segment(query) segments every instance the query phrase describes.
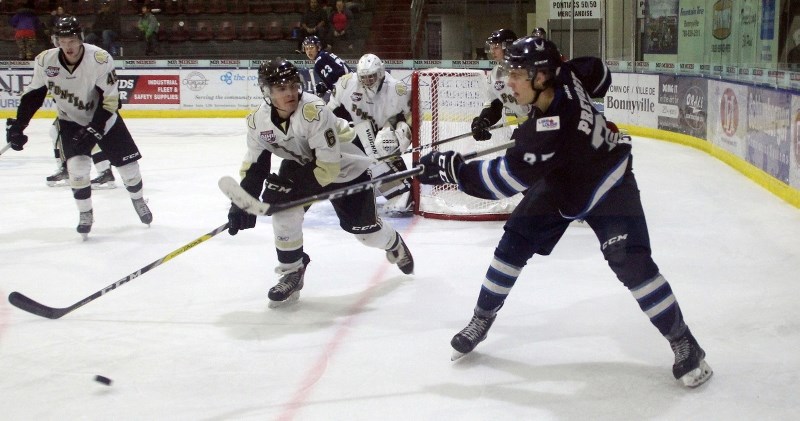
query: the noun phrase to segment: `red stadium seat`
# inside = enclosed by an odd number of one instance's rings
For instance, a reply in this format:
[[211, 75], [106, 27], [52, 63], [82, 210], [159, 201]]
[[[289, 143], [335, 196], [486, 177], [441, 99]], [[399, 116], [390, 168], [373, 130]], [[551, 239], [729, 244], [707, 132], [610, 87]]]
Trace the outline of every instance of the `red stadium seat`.
[[237, 36], [235, 28], [231, 21], [226, 20], [221, 22], [219, 29], [215, 35], [213, 40], [220, 41], [229, 41], [236, 40]]
[[190, 32], [185, 25], [182, 25], [178, 22], [174, 22], [173, 25], [168, 34], [167, 41], [174, 43], [178, 43], [187, 41], [190, 37]]
[[243, 23], [242, 28], [240, 32], [239, 39], [244, 41], [249, 40], [257, 40], [261, 39], [261, 32], [256, 22], [252, 21], [248, 21]]
[[279, 40], [284, 38], [282, 23], [279, 19], [271, 19], [267, 24], [266, 29], [264, 35], [264, 40]]
[[194, 31], [191, 32], [190, 36], [190, 40], [199, 42], [210, 41], [213, 37], [213, 33], [211, 25], [208, 21], [198, 21]]
[[248, 5], [246, 0], [230, 0], [228, 3], [228, 13], [239, 14], [248, 13], [249, 11]]

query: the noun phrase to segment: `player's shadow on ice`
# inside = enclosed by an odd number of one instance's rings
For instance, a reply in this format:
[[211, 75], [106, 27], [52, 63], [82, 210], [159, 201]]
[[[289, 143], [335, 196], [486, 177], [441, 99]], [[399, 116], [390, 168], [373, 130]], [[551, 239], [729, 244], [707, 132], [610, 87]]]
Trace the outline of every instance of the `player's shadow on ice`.
[[474, 402], [480, 400], [486, 402], [487, 407], [504, 407], [509, 404], [515, 407], [527, 407], [526, 413], [540, 413], [542, 417], [559, 419], [628, 420], [653, 419], [669, 412], [669, 408], [680, 403], [687, 393], [693, 393], [678, 385], [671, 375], [671, 364], [653, 366], [623, 362], [595, 362], [537, 365], [533, 356], [522, 356], [515, 360], [483, 354], [476, 350], [453, 364], [453, 369], [467, 373], [472, 371], [483, 380], [476, 384], [472, 382], [449, 382], [425, 386], [424, 391], [452, 399]]
[[347, 318], [379, 309], [371, 303], [382, 297], [388, 295], [413, 278], [405, 275], [398, 275], [369, 286], [361, 291], [343, 295], [332, 295], [326, 296], [312, 290], [322, 285], [306, 284], [298, 301], [278, 308], [268, 308], [266, 294], [264, 294], [263, 310], [233, 312], [222, 315], [217, 324], [227, 329], [228, 336], [240, 340], [263, 340], [267, 338], [278, 338], [288, 335], [295, 335], [322, 330], [339, 324], [349, 322]]

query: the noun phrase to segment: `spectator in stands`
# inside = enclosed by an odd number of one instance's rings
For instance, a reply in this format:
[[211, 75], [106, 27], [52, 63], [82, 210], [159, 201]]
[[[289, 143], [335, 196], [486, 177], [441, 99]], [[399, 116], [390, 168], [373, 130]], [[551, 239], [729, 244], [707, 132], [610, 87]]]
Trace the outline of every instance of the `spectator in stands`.
[[328, 17], [324, 10], [319, 5], [318, 0], [309, 0], [308, 8], [302, 16], [300, 24], [301, 33], [299, 39], [300, 39], [297, 50], [302, 51], [302, 41], [307, 37], [311, 35], [316, 35], [323, 43], [327, 49], [330, 49], [330, 45], [326, 44], [326, 35]]
[[797, 29], [793, 34], [793, 39], [795, 46], [788, 52], [787, 57], [787, 62], [791, 70], [796, 71], [800, 68], [800, 29]]
[[9, 24], [15, 31], [15, 40], [19, 50], [18, 55], [19, 59], [25, 59], [32, 60], [34, 57], [34, 52], [36, 41], [36, 32], [39, 28], [41, 24], [39, 19], [34, 10], [33, 0], [25, 1], [25, 6], [21, 7], [9, 20]]
[[145, 55], [154, 55], [158, 54], [157, 47], [157, 36], [160, 24], [154, 14], [150, 10], [148, 5], [144, 4], [141, 8], [141, 16], [138, 22], [138, 27], [142, 34], [146, 43]]
[[335, 10], [331, 13], [330, 20], [330, 25], [332, 34], [332, 41], [338, 51], [339, 47], [346, 46], [348, 50], [353, 50], [353, 45], [351, 39], [351, 32], [350, 28], [354, 19], [353, 14], [345, 6], [345, 2], [342, 0], [337, 0], [335, 4]]
[[86, 35], [85, 42], [96, 45], [98, 45], [98, 41], [102, 40], [102, 48], [108, 52], [113, 56], [117, 56], [119, 54], [116, 42], [121, 31], [120, 17], [118, 13], [112, 11], [110, 1], [104, 1], [101, 5], [100, 9], [97, 14], [94, 23], [92, 32]]
[[50, 12], [50, 20], [48, 23], [48, 28], [46, 32], [49, 38], [52, 34], [52, 29], [55, 25], [55, 24], [59, 19], [67, 14], [63, 6], [59, 6]]

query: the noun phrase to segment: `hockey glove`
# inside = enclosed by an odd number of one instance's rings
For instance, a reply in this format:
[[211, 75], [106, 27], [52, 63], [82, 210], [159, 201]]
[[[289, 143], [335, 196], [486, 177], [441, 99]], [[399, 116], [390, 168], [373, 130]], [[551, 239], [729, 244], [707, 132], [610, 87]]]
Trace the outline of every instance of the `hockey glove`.
[[79, 153], [85, 151], [88, 156], [89, 153], [96, 143], [102, 140], [104, 135], [104, 128], [96, 123], [92, 122], [77, 131], [73, 138], [73, 143], [76, 153]]
[[[271, 205], [290, 201], [297, 197], [295, 184], [292, 180], [273, 173], [268, 175], [265, 181], [264, 190], [262, 194], [262, 201]], [[272, 214], [270, 211], [268, 215]]]
[[228, 214], [228, 233], [231, 235], [236, 235], [238, 231], [250, 228], [254, 228], [256, 224], [256, 215], [249, 214], [234, 204], [232, 204]]
[[485, 141], [491, 139], [492, 136], [488, 129], [491, 125], [491, 123], [488, 119], [484, 117], [478, 116], [473, 119], [471, 126], [471, 131], [473, 136], [475, 140], [480, 141]]
[[424, 166], [424, 172], [419, 177], [420, 183], [438, 185], [451, 183], [458, 184], [458, 172], [461, 166], [464, 162], [463, 158], [460, 154], [453, 151], [441, 152], [434, 151], [424, 156], [420, 159], [419, 163]]
[[21, 151], [28, 140], [27, 136], [23, 134], [25, 127], [17, 124], [17, 120], [12, 118], [8, 118], [6, 132], [7, 130], [7, 141], [11, 146], [12, 149], [16, 151]]
[[329, 91], [328, 87], [327, 86], [324, 82], [318, 82], [316, 85], [315, 90], [316, 88], [316, 94], [321, 97], [322, 96]]

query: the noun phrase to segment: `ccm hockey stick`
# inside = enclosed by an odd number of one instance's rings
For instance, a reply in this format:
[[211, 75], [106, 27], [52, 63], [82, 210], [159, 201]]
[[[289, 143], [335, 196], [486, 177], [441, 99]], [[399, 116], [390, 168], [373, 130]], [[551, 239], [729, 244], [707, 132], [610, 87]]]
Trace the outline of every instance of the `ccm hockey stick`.
[[308, 205], [318, 201], [334, 199], [373, 189], [385, 183], [414, 176], [423, 172], [424, 167], [417, 166], [411, 169], [383, 176], [337, 189], [316, 194], [307, 197], [281, 203], [270, 204], [265, 203], [246, 192], [234, 178], [227, 176], [220, 178], [218, 185], [221, 191], [237, 206], [246, 212], [255, 215], [266, 215], [295, 207]]
[[[444, 139], [428, 144], [418, 146], [407, 150], [403, 152], [398, 151], [382, 157], [378, 158], [377, 161], [384, 161], [399, 156], [411, 153], [419, 152], [426, 148], [431, 148], [443, 144], [462, 139], [472, 136], [472, 132], [468, 132], [463, 134]], [[486, 129], [490, 131], [494, 130], [498, 128], [503, 127], [502, 123], [490, 127]]]
[[[227, 176], [220, 178], [218, 185], [221, 191], [237, 206], [249, 214], [258, 215], [266, 215], [295, 207], [308, 205], [318, 201], [339, 198], [375, 188], [385, 183], [418, 175], [424, 172], [424, 167], [417, 164], [414, 168], [380, 177], [337, 189], [286, 202], [271, 204], [265, 203], [246, 192], [234, 178]], [[463, 155], [464, 160], [472, 159], [509, 148], [514, 145], [514, 141], [483, 150]]]
[[10, 142], [9, 144], [8, 142], [6, 145], [1, 148], [0, 149], [0, 155], [1, 155], [8, 150], [11, 146]]
[[73, 311], [98, 298], [160, 265], [220, 233], [228, 228], [227, 222], [212, 231], [184, 245], [161, 258], [143, 267], [102, 289], [76, 303], [68, 307], [62, 308], [55, 308], [44, 305], [16, 291], [11, 293], [8, 298], [9, 302], [20, 309], [41, 317], [52, 319], [57, 319]]

